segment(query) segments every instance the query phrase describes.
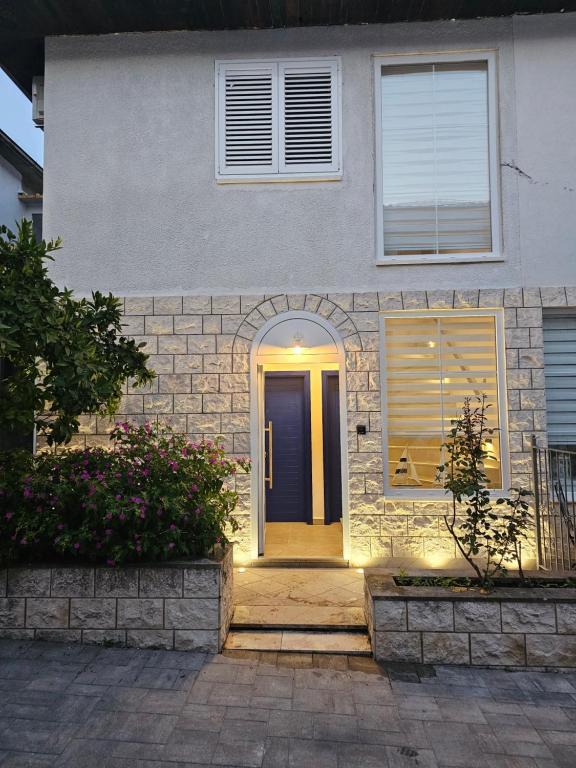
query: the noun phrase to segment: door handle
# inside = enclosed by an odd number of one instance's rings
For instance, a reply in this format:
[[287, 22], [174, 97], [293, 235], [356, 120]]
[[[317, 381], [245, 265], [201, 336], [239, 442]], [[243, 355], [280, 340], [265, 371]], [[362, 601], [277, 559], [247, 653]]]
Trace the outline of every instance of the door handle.
[[265, 433], [268, 432], [268, 471], [269, 473], [267, 477], [264, 477], [264, 481], [269, 483], [268, 487], [271, 491], [273, 487], [273, 431], [272, 422], [270, 419], [268, 422], [268, 426], [264, 428]]

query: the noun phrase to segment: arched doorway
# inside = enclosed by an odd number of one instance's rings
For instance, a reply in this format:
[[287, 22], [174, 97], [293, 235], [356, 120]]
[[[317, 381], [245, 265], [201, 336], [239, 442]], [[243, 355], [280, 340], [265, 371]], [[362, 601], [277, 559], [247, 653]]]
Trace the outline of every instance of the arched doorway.
[[322, 317], [307, 311], [287, 311], [269, 320], [256, 335], [252, 343], [251, 366], [252, 542], [252, 556], [279, 559], [348, 558], [348, 548], [346, 384], [344, 348], [337, 331]]

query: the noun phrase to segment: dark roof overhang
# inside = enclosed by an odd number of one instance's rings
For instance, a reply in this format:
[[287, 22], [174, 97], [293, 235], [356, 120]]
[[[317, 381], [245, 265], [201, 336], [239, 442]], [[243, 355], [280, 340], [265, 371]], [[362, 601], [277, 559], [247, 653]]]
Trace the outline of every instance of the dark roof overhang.
[[268, 29], [274, 28], [427, 21], [505, 16], [524, 13], [551, 13], [576, 10], [576, 0], [41, 0], [3, 0], [0, 4], [0, 65], [21, 89], [30, 97], [32, 77], [43, 73], [44, 38], [48, 36], [179, 30]]

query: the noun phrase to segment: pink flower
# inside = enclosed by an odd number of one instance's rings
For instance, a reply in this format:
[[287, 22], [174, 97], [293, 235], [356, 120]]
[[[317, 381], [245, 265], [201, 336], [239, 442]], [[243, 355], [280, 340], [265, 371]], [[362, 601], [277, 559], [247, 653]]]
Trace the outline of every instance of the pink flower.
[[176, 545], [172, 542], [168, 544], [169, 549], [173, 549], [175, 546]]
[[193, 493], [197, 492], [198, 491], [198, 487], [196, 484], [192, 484], [190, 487], [190, 491]]
[[111, 536], [112, 534], [112, 530], [110, 529], [105, 529], [105, 535], [107, 536]]
[[172, 523], [170, 526], [170, 530], [176, 530], [177, 528], [177, 526], [176, 525]]
[[58, 523], [57, 529], [59, 530], [63, 530], [65, 526], [63, 525], [65, 524], [60, 523], [59, 525]]
[[121, 494], [117, 494], [115, 497], [116, 500], [119, 501], [122, 499], [122, 495]]
[[23, 494], [24, 498], [30, 498], [34, 495], [29, 487], [25, 487], [23, 491]]
[[111, 566], [115, 566], [117, 561], [110, 559], [106, 561], [107, 565]]
[[123, 521], [126, 520], [126, 515], [124, 513], [120, 513], [119, 518], [119, 519]]
[[77, 542], [76, 544], [75, 542], [73, 546], [75, 550], [81, 549], [80, 548], [80, 543]]
[[22, 545], [26, 545], [27, 543], [27, 542], [26, 538], [22, 538], [20, 541], [21, 546]]
[[6, 512], [5, 514], [5, 518], [6, 520], [10, 520], [13, 516], [14, 513], [12, 512]]
[[139, 545], [137, 545], [135, 549], [136, 549], [137, 552], [142, 552], [142, 547]]
[[91, 476], [89, 472], [85, 470], [84, 469], [80, 475], [80, 478], [83, 480], [89, 480]]

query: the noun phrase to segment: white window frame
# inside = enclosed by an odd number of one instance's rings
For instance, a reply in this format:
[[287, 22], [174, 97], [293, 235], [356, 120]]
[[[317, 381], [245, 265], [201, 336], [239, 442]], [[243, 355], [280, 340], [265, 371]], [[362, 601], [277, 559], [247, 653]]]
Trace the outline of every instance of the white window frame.
[[[338, 181], [342, 179], [342, 75], [341, 58], [337, 56], [327, 57], [259, 59], [215, 60], [215, 174], [217, 182], [222, 184], [254, 182], [265, 183], [317, 181]], [[278, 172], [262, 173], [239, 172], [234, 174], [220, 172], [220, 158], [224, 158], [224, 95], [220, 85], [220, 74], [229, 66], [241, 67], [247, 69], [261, 69], [274, 65], [280, 74], [287, 68], [299, 67], [309, 69], [329, 64], [335, 68], [336, 85], [333, 92], [332, 111], [332, 121], [334, 156], [335, 161], [331, 170], [309, 172], [302, 170], [287, 170], [283, 163], [280, 135], [283, 119], [283, 106], [282, 97], [284, 89], [283, 77], [276, 84], [277, 100], [273, 107], [273, 123], [276, 136], [274, 147], [274, 155], [279, 167]]]
[[501, 309], [479, 309], [465, 310], [407, 310], [389, 311], [380, 313], [380, 347], [381, 393], [384, 496], [391, 498], [418, 500], [449, 500], [450, 496], [442, 488], [434, 489], [422, 489], [418, 487], [400, 487], [391, 485], [389, 477], [387, 375], [386, 352], [386, 319], [425, 317], [434, 318], [448, 317], [493, 317], [495, 322], [496, 346], [496, 364], [500, 449], [500, 459], [502, 488], [490, 488], [490, 496], [498, 497], [507, 492], [510, 486], [510, 474], [508, 412], [506, 377], [506, 364], [504, 326], [504, 315]]
[[[499, 162], [499, 132], [498, 99], [497, 52], [493, 50], [442, 53], [430, 52], [407, 55], [402, 54], [374, 55], [374, 82], [376, 189], [375, 199], [376, 205], [375, 219], [376, 229], [376, 265], [390, 265], [431, 264], [469, 262], [503, 261], [501, 221], [500, 171]], [[411, 256], [384, 256], [382, 152], [382, 124], [381, 71], [384, 66], [457, 62], [480, 61], [487, 62], [488, 96], [488, 136], [492, 250], [486, 253], [418, 254]]]

